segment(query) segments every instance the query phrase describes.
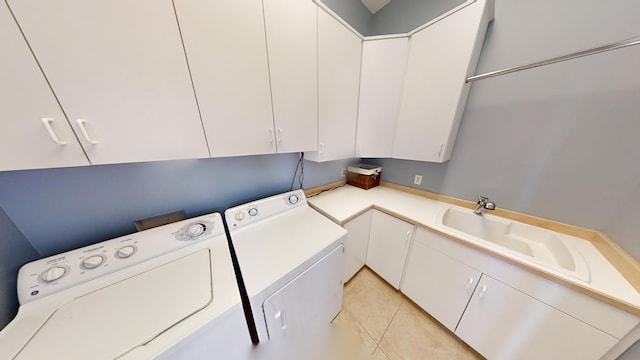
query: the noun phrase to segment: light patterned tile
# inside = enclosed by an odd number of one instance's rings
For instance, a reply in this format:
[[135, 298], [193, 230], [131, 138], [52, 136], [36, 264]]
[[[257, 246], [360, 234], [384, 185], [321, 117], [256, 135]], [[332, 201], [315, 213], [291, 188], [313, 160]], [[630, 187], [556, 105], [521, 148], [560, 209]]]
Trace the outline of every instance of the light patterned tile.
[[381, 341], [379, 346], [391, 360], [431, 359], [436, 360], [440, 359], [445, 360], [457, 359], [460, 352], [461, 344], [457, 337], [411, 302], [403, 299], [398, 311]]
[[357, 320], [351, 314], [347, 309], [343, 309], [333, 321], [332, 323], [351, 336], [349, 337], [358, 343], [353, 345], [355, 346], [362, 347], [367, 354], [373, 354], [377, 345], [371, 337]]
[[373, 356], [372, 360], [389, 360], [389, 359], [386, 355], [381, 348], [377, 348], [373, 355]]
[[386, 329], [389, 325], [402, 300], [400, 293], [375, 274], [369, 269], [365, 267], [345, 286], [343, 306], [364, 328], [371, 336], [376, 343], [379, 342]]

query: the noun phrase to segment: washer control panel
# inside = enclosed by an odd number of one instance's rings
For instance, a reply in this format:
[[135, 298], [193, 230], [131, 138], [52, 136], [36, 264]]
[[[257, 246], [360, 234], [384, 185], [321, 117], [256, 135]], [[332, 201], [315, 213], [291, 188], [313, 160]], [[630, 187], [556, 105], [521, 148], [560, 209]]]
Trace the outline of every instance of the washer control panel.
[[132, 266], [204, 240], [219, 236], [226, 241], [221, 215], [218, 212], [154, 228], [70, 251], [31, 262], [21, 267], [18, 276], [18, 296], [20, 304], [24, 304], [51, 294], [56, 293], [94, 279]]
[[296, 190], [262, 199], [232, 208], [225, 211], [225, 217], [230, 231], [278, 214], [296, 207], [304, 206], [308, 206], [306, 198], [303, 190]]

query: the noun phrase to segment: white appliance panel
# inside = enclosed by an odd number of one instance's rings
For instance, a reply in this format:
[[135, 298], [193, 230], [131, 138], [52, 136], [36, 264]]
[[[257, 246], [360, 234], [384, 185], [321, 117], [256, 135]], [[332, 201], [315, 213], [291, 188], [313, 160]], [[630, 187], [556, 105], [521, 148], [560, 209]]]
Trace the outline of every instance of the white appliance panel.
[[[311, 260], [315, 262], [319, 253], [338, 240], [344, 239], [347, 231], [307, 206], [294, 209], [286, 213], [273, 217], [257, 226], [240, 229], [232, 235], [234, 245], [245, 283], [249, 296], [255, 295], [305, 262]], [[258, 271], [246, 271], [252, 268], [261, 269]]]
[[212, 299], [211, 277], [209, 251], [202, 249], [198, 252], [93, 292], [71, 299], [53, 313], [15, 359], [30, 359], [47, 357], [53, 354], [64, 354], [64, 359], [112, 359], [121, 356], [132, 349], [152, 340], [161, 333], [187, 317], [207, 306]]
[[295, 333], [303, 333], [310, 324], [321, 323], [336, 316], [341, 309], [343, 292], [342, 281], [344, 262], [344, 249], [341, 244], [329, 254], [299, 275], [265, 300], [263, 306], [265, 320], [270, 340], [284, 336], [290, 332]]

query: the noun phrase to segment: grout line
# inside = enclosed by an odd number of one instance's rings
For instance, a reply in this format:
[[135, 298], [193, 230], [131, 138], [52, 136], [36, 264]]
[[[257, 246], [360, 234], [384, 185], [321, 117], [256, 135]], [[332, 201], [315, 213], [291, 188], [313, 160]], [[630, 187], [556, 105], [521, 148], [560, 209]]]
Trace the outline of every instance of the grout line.
[[[402, 304], [403, 298], [400, 298], [400, 300], [395, 310], [391, 319], [387, 325], [380, 339], [376, 344], [376, 348], [374, 349], [374, 353], [380, 346], [380, 344], [384, 338], [389, 329], [391, 324], [395, 318]], [[396, 289], [396, 293], [399, 293], [398, 289], [397, 291]], [[380, 350], [384, 352], [383, 348]]]

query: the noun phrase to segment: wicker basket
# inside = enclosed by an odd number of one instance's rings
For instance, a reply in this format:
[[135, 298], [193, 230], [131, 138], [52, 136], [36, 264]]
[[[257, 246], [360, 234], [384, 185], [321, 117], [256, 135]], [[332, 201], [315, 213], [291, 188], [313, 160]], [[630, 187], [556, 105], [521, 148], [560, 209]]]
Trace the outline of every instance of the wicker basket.
[[379, 185], [382, 168], [374, 165], [360, 164], [356, 164], [348, 167], [347, 176], [347, 184], [351, 185], [367, 190], [371, 188]]

